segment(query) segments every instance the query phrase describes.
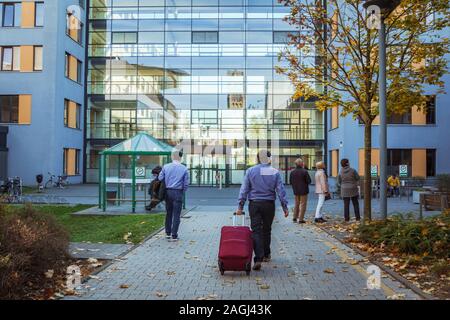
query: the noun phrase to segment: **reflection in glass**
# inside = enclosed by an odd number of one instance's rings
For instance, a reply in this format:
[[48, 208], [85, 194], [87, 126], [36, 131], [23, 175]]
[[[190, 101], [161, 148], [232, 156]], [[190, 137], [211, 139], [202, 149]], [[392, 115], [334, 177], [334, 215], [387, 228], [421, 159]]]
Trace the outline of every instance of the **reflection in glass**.
[[[296, 157], [302, 156], [309, 167], [323, 157], [324, 115], [315, 109], [314, 102], [296, 101], [292, 99], [294, 89], [288, 77], [276, 73], [273, 66], [287, 66], [286, 62], [278, 60], [278, 54], [286, 45], [291, 26], [282, 20], [290, 11], [275, 0], [99, 0], [90, 2], [90, 21], [88, 50], [87, 155], [87, 182], [95, 182], [98, 176], [98, 152], [120, 140], [129, 138], [140, 132], [145, 132], [172, 145], [182, 143], [187, 150], [184, 160], [190, 171], [192, 184], [215, 185], [218, 174], [223, 174], [224, 184], [241, 184], [247, 166], [255, 164], [257, 151], [268, 144], [273, 137], [279, 138], [272, 150], [277, 159], [276, 165], [286, 182]], [[316, 61], [314, 48], [307, 48], [298, 53], [304, 63], [313, 65]]]

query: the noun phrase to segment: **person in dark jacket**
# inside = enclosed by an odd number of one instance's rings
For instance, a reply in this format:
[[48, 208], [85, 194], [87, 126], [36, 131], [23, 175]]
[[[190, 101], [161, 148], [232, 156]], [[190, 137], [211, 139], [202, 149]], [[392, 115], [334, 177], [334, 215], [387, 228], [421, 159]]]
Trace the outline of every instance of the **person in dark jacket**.
[[304, 168], [304, 164], [303, 159], [299, 158], [295, 160], [296, 168], [290, 174], [290, 183], [292, 187], [295, 198], [294, 214], [293, 219], [293, 223], [305, 223], [304, 218], [307, 206], [307, 202], [309, 191], [309, 186], [311, 183], [311, 179], [308, 171]]
[[158, 180], [158, 176], [161, 171], [162, 171], [162, 167], [160, 166], [156, 166], [156, 167], [152, 169], [152, 174], [154, 178], [150, 184], [149, 186], [148, 193], [150, 197], [150, 204], [146, 206], [146, 210], [150, 211], [154, 208], [163, 200], [159, 197], [161, 185], [161, 181]]
[[341, 192], [341, 196], [344, 201], [344, 218], [347, 223], [350, 219], [349, 209], [350, 205], [350, 200], [352, 201], [354, 209], [355, 216], [357, 221], [361, 220], [360, 219], [359, 201], [358, 200], [359, 196], [358, 185], [360, 178], [356, 170], [350, 167], [349, 160], [347, 159], [341, 159], [341, 170], [338, 175], [337, 182], [340, 187]]

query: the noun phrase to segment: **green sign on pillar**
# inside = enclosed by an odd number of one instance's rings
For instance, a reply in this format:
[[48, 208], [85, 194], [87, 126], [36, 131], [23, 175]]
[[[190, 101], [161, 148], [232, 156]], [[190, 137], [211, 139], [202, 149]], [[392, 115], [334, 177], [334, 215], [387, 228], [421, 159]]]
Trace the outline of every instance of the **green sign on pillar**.
[[408, 175], [408, 166], [406, 165], [400, 165], [399, 168], [399, 176], [402, 177], [407, 177]]
[[372, 165], [371, 168], [371, 177], [378, 177], [378, 166], [376, 165]]

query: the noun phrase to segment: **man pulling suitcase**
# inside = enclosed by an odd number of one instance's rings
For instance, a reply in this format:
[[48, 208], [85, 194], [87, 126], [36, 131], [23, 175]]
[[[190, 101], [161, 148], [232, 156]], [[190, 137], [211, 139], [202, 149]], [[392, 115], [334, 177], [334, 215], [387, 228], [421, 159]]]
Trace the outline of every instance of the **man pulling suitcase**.
[[255, 253], [253, 270], [260, 270], [263, 262], [268, 262], [271, 258], [271, 252], [270, 248], [271, 240], [271, 229], [275, 214], [275, 201], [277, 193], [286, 218], [289, 214], [288, 205], [286, 198], [286, 192], [279, 171], [271, 166], [271, 153], [266, 150], [260, 150], [257, 155], [258, 164], [248, 169], [241, 187], [238, 202], [238, 208], [235, 214], [241, 215], [243, 211], [244, 205], [247, 199], [249, 200], [249, 209], [251, 224], [254, 253]]

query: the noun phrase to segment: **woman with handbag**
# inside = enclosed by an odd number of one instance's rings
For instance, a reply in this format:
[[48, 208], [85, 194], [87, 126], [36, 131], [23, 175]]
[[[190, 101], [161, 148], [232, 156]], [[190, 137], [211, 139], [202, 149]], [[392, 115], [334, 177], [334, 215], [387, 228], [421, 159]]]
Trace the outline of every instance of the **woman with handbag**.
[[324, 203], [327, 198], [330, 199], [328, 180], [327, 176], [324, 169], [325, 167], [324, 163], [321, 161], [316, 164], [317, 170], [315, 176], [315, 191], [318, 196], [318, 201], [316, 209], [315, 218], [315, 223], [322, 223], [327, 221], [323, 217], [322, 208]]

